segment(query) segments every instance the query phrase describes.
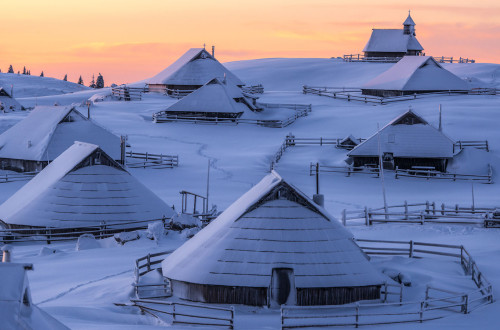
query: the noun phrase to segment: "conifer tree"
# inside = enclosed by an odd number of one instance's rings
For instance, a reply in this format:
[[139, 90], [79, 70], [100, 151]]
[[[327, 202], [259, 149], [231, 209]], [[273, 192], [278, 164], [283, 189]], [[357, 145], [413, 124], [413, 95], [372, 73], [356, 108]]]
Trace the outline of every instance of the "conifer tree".
[[12, 65], [10, 65], [8, 71], [8, 73], [14, 73], [14, 71]]
[[103, 77], [99, 72], [99, 74], [96, 81], [95, 88], [104, 88], [104, 81]]
[[23, 75], [26, 75], [26, 68], [24, 65], [23, 70]]
[[67, 81], [67, 75], [66, 73], [63, 79], [63, 81]]
[[44, 72], [42, 71], [40, 75], [40, 77], [44, 77]]
[[89, 87], [94, 88], [96, 88], [96, 85], [94, 75], [92, 76], [92, 80], [89, 86]]
[[83, 85], [84, 84], [83, 81], [81, 74], [78, 81], [78, 84]]

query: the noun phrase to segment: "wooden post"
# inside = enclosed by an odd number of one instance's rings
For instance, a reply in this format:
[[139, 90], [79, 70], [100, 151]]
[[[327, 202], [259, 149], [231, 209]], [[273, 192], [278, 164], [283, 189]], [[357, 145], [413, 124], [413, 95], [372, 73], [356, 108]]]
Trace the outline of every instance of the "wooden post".
[[432, 212], [435, 217], [436, 214], [436, 205], [435, 201], [431, 203], [432, 207]]
[[424, 212], [421, 212], [420, 217], [421, 225], [424, 225], [425, 219], [425, 217]]
[[463, 303], [462, 307], [462, 311], [464, 314], [468, 314], [468, 294], [462, 297]]
[[174, 302], [172, 305], [172, 309], [173, 323], [177, 322], [176, 321], [176, 311], [175, 307], [176, 305]]
[[400, 305], [402, 305], [403, 295], [403, 290], [404, 284], [402, 283], [400, 283]]
[[147, 259], [147, 268], [148, 272], [151, 271], [151, 264], [150, 262], [151, 256], [148, 252]]
[[404, 210], [405, 216], [405, 220], [408, 220], [409, 219], [408, 204], [408, 203], [405, 199], [404, 203], [404, 207], [405, 211]]
[[424, 322], [423, 321], [423, 315], [424, 307], [424, 303], [423, 300], [420, 304], [420, 310], [419, 314], [420, 318], [420, 323]]
[[356, 312], [355, 319], [355, 327], [358, 328], [359, 324], [359, 303], [356, 303], [356, 307], [355, 308]]
[[370, 215], [367, 207], [365, 205], [364, 213], [365, 211], [365, 225], [368, 226], [371, 224], [370, 217]]
[[455, 213], [458, 214], [459, 206], [457, 203], [455, 206]]
[[344, 228], [346, 225], [346, 219], [347, 221], [346, 216], [346, 209], [343, 209], [342, 214], [342, 221]]
[[413, 258], [414, 250], [413, 252], [414, 248], [414, 244], [412, 240], [410, 240], [409, 245], [410, 245], [409, 250], [409, 258]]

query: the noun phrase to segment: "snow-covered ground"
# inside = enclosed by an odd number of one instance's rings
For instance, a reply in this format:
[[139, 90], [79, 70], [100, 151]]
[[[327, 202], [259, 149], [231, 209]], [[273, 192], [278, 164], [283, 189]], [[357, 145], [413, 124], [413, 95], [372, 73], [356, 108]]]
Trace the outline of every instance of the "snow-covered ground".
[[[500, 114], [500, 96], [440, 96], [384, 105], [373, 105], [302, 94], [302, 85], [345, 87], [357, 87], [389, 68], [391, 64], [347, 63], [332, 59], [262, 59], [228, 63], [227, 67], [248, 84], [262, 83], [266, 91], [260, 100], [264, 102], [312, 104], [312, 113], [283, 129], [244, 125], [200, 125], [177, 123], [154, 124], [150, 119], [153, 113], [164, 109], [176, 100], [159, 95], [146, 95], [142, 101], [126, 102], [107, 99], [91, 106], [91, 117], [116, 134], [127, 135], [133, 150], [179, 155], [180, 167], [172, 169], [131, 169], [131, 173], [156, 193], [168, 204], [180, 209], [180, 190], [186, 190], [204, 195], [208, 160], [211, 160], [210, 201], [223, 210], [268, 173], [271, 159], [287, 134], [292, 133], [298, 137], [321, 137], [342, 138], [350, 134], [367, 139], [377, 130], [377, 122], [382, 126], [410, 107], [437, 127], [439, 103], [443, 109], [443, 131], [454, 140], [489, 140], [491, 149], [489, 153], [473, 150], [461, 156], [461, 161], [452, 165], [459, 171], [474, 171], [480, 174], [489, 162], [493, 168], [494, 184], [475, 183], [474, 188], [476, 205], [499, 206], [500, 180], [496, 177], [500, 171]], [[29, 274], [34, 302], [73, 329], [149, 329], [158, 326], [157, 321], [132, 309], [113, 306], [114, 302], [127, 302], [132, 294], [134, 260], [148, 253], [173, 249], [181, 244], [185, 238], [171, 232], [159, 246], [146, 239], [119, 246], [108, 240], [101, 249], [75, 251], [75, 243], [53, 244], [60, 252], [48, 255], [39, 255], [42, 244], [30, 244], [14, 247], [14, 261], [34, 263], [35, 271]], [[475, 227], [439, 225], [376, 225], [371, 227], [358, 226], [350, 228], [358, 238], [411, 240], [464, 245], [472, 254], [480, 268], [493, 285], [495, 297], [500, 295], [500, 243], [498, 230]], [[343, 208], [378, 207], [382, 204], [380, 180], [369, 176], [330, 174], [321, 177], [321, 187], [327, 210], [338, 218]], [[389, 175], [386, 179], [388, 203], [431, 201], [471, 205], [471, 184], [467, 182], [439, 181], [404, 178], [396, 180]], [[329, 146], [298, 147], [287, 149], [277, 166], [278, 173], [310, 196], [315, 192], [314, 179], [309, 176], [309, 163], [319, 161], [324, 164], [341, 165], [347, 153]], [[385, 326], [379, 328], [430, 329], [446, 329], [469, 328], [496, 329], [495, 321], [500, 305], [495, 303], [466, 315], [455, 315], [441, 320], [420, 324]], [[486, 86], [500, 87], [500, 64], [449, 64], [444, 67], [464, 78], [470, 78]], [[237, 310], [237, 327], [248, 329], [279, 329], [279, 314], [274, 311], [242, 308]], [[25, 106], [40, 104], [81, 104], [96, 92], [87, 90], [68, 94], [39, 97], [27, 92], [18, 101]], [[26, 111], [0, 115], [0, 130], [3, 131], [25, 116]], [[6, 199], [24, 183], [0, 184], [0, 202]], [[439, 276], [439, 263], [429, 262], [423, 264], [433, 276]], [[443, 269], [442, 282], [455, 281], [448, 268]], [[44, 89], [45, 81], [40, 78], [37, 86]], [[86, 106], [79, 109], [86, 114]]]

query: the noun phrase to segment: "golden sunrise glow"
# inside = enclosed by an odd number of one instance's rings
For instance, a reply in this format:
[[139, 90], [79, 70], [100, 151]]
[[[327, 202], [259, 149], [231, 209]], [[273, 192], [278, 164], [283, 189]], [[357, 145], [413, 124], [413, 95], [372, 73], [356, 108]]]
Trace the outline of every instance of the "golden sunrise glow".
[[81, 74], [87, 86], [92, 73], [102, 72], [107, 84], [131, 82], [147, 78], [162, 70], [189, 48], [216, 45], [216, 56], [221, 62], [268, 57], [329, 57], [361, 52], [370, 35], [372, 28], [400, 28], [409, 8], [416, 23], [417, 37], [424, 47], [426, 55], [464, 57], [473, 58], [480, 62], [500, 62], [500, 3], [490, 0], [473, 2], [444, 0], [439, 2], [426, 0], [409, 2], [383, 1], [271, 0], [238, 1], [216, 0], [209, 1], [131, 0], [112, 1], [100, 0], [75, 1], [69, 0], [25, 0], [2, 3], [3, 13], [1, 23], [4, 32], [0, 49], [0, 67], [4, 73], [11, 63], [16, 71], [26, 66], [37, 76], [43, 70], [46, 76], [61, 78], [67, 73], [69, 81], [76, 81]]

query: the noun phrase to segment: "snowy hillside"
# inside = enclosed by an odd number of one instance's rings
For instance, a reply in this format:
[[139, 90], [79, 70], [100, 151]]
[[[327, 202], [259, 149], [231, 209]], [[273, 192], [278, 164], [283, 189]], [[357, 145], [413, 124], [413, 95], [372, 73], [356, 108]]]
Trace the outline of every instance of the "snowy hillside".
[[32, 97], [38, 97], [42, 96], [63, 94], [87, 90], [91, 88], [85, 86], [70, 82], [48, 77], [44, 77], [24, 75], [20, 74], [0, 73], [0, 86], [2, 86], [10, 93], [12, 84], [13, 88], [13, 93], [15, 98]]
[[[264, 84], [265, 91], [260, 100], [266, 102], [312, 104], [312, 112], [285, 128], [271, 128], [249, 125], [203, 125], [180, 123], [153, 124], [150, 116], [174, 103], [175, 99], [156, 94], [145, 94], [141, 101], [124, 102], [108, 98], [91, 106], [91, 118], [117, 135], [126, 135], [133, 151], [179, 155], [179, 167], [171, 169], [130, 169], [130, 173], [178, 211], [182, 202], [178, 191], [185, 190], [204, 195], [206, 190], [207, 162], [211, 161], [210, 186], [210, 204], [217, 204], [219, 210], [223, 210], [264, 177], [269, 171], [271, 160], [287, 134], [292, 133], [297, 137], [343, 138], [350, 134], [358, 138], [368, 138], [376, 132], [377, 124], [383, 126], [410, 107], [432, 125], [438, 126], [438, 107], [443, 106], [443, 133], [455, 140], [489, 140], [490, 152], [479, 150], [465, 150], [451, 165], [450, 170], [484, 173], [489, 163], [493, 169], [493, 184], [474, 183], [475, 205], [500, 206], [500, 96], [483, 95], [439, 96], [383, 105], [375, 105], [303, 94], [302, 85], [345, 87], [358, 87], [389, 68], [393, 64], [345, 63], [335, 59], [259, 59], [225, 64], [246, 84]], [[150, 253], [175, 249], [186, 240], [186, 235], [170, 233], [159, 243], [144, 239], [120, 246], [111, 239], [100, 242], [100, 248], [76, 251], [75, 242], [51, 244], [57, 251], [48, 254], [42, 251], [43, 242], [14, 246], [14, 262], [33, 262], [35, 271], [29, 274], [34, 302], [73, 329], [156, 329], [161, 326], [158, 321], [129, 307], [116, 307], [113, 302], [127, 303], [132, 295], [134, 259]], [[493, 286], [493, 296], [500, 297], [500, 244], [497, 230], [471, 226], [437, 225], [381, 225], [348, 227], [358, 238], [426, 241], [466, 246]], [[340, 217], [342, 210], [382, 206], [381, 180], [371, 176], [330, 173], [321, 175], [321, 191], [325, 196], [325, 208], [335, 217]], [[433, 201], [439, 203], [471, 205], [471, 185], [469, 181], [398, 179], [388, 174], [385, 179], [389, 203]], [[328, 146], [297, 146], [286, 150], [276, 169], [285, 179], [310, 196], [315, 192], [315, 179], [309, 175], [309, 164], [317, 162], [330, 165], [343, 165], [347, 151]], [[37, 104], [80, 104], [97, 92], [54, 79], [1, 74], [0, 79], [11, 79], [21, 103], [26, 106]], [[468, 315], [459, 314], [429, 323], [387, 326], [383, 329], [454, 329], [467, 328], [496, 329], [499, 303], [495, 302]], [[490, 86], [500, 87], [500, 64], [448, 64], [443, 66], [462, 78], [470, 78]], [[237, 329], [279, 329], [279, 311], [237, 308]], [[447, 266], [447, 275], [439, 275], [440, 264], [426, 261], [413, 272], [415, 281], [453, 282], [457, 262]], [[0, 183], [0, 203], [9, 197], [26, 182]], [[25, 117], [25, 113], [0, 114], [1, 131]], [[87, 108], [81, 105], [79, 110], [86, 115]], [[182, 326], [173, 326], [174, 329], [187, 329]]]

